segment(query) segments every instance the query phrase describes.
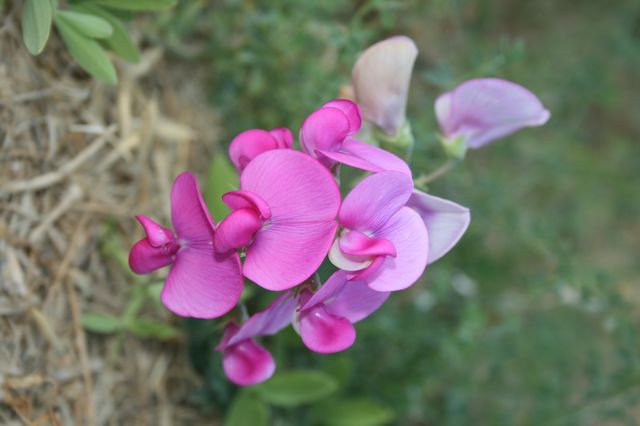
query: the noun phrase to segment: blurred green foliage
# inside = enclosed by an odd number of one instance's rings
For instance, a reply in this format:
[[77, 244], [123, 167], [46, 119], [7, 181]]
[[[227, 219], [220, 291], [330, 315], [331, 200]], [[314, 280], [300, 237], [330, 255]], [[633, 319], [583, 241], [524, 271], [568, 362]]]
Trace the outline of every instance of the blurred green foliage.
[[[640, 142], [640, 79], [640, 3], [634, 0], [557, 2], [553, 1], [464, 0], [319, 2], [226, 0], [217, 2], [183, 1], [156, 23], [175, 60], [204, 64], [210, 68], [210, 97], [224, 120], [224, 143], [246, 128], [287, 126], [296, 134], [304, 117], [326, 100], [337, 97], [340, 86], [347, 83], [356, 54], [370, 44], [392, 34], [404, 33], [415, 39], [421, 52], [416, 65], [408, 112], [418, 142], [412, 159], [415, 172], [434, 170], [445, 159], [436, 142], [433, 101], [436, 95], [473, 76], [497, 76], [519, 82], [538, 94], [553, 115], [544, 128], [526, 130], [479, 151], [469, 152], [465, 163], [431, 186], [430, 191], [471, 207], [473, 224], [459, 246], [444, 259], [428, 269], [422, 282], [406, 292], [394, 295], [384, 308], [358, 326], [358, 343], [344, 354], [324, 356], [307, 352], [292, 330], [267, 340], [281, 370], [306, 368], [324, 371], [340, 381], [344, 398], [367, 398], [393, 408], [398, 425], [572, 425], [637, 424], [640, 414], [640, 343], [638, 336], [640, 291]], [[188, 321], [194, 367], [206, 380], [206, 387], [194, 394], [193, 403], [224, 412], [237, 391], [221, 375], [220, 356], [211, 352], [220, 331], [213, 322]], [[313, 407], [271, 410], [276, 425], [314, 424]], [[252, 300], [249, 308], [263, 307], [267, 301]]]

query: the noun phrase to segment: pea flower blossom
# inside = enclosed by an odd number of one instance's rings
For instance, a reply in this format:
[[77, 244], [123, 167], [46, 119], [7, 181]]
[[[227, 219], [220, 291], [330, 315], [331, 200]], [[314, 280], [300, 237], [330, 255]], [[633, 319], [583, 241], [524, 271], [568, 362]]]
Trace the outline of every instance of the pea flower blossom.
[[231, 142], [229, 148], [229, 157], [239, 173], [241, 173], [251, 160], [260, 154], [266, 151], [276, 149], [291, 149], [293, 145], [293, 138], [291, 132], [285, 128], [277, 128], [269, 131], [257, 129], [246, 130], [235, 137]]

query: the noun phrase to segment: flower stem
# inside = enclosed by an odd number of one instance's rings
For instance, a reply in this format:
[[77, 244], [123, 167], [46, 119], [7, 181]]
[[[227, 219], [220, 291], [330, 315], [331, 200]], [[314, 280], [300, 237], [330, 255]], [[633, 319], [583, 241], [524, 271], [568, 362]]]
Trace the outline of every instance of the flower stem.
[[428, 174], [423, 174], [418, 177], [413, 181], [416, 186], [425, 186], [441, 177], [449, 171], [456, 165], [461, 161], [454, 159], [450, 159], [442, 165], [439, 168]]

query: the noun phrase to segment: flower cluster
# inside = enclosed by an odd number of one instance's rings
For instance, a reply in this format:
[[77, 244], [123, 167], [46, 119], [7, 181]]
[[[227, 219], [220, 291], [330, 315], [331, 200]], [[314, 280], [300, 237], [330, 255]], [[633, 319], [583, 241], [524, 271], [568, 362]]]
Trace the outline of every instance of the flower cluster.
[[[331, 100], [309, 115], [300, 128], [299, 141], [302, 151], [293, 149], [294, 139], [289, 129], [247, 130], [230, 143], [229, 156], [240, 176], [240, 188], [225, 194], [222, 199], [232, 212], [218, 224], [212, 220], [193, 175], [186, 171], [177, 177], [171, 192], [172, 231], [143, 216], [137, 217], [147, 236], [132, 247], [129, 264], [134, 272], [142, 274], [171, 265], [161, 296], [164, 306], [181, 316], [213, 319], [225, 315], [239, 303], [245, 277], [266, 290], [281, 293], [270, 306], [240, 324], [228, 321], [222, 341], [215, 349], [223, 353], [223, 369], [230, 380], [239, 385], [252, 385], [268, 379], [276, 368], [271, 354], [254, 338], [274, 334], [292, 324], [306, 347], [318, 353], [335, 353], [349, 348], [357, 338], [354, 324], [376, 311], [393, 292], [405, 289], [417, 282], [427, 266], [444, 255], [456, 244], [469, 225], [469, 209], [415, 188], [411, 169], [403, 159], [379, 147], [363, 142], [359, 136], [363, 122], [360, 105], [352, 100]], [[467, 82], [436, 100], [436, 113], [445, 139], [461, 141], [473, 149], [526, 126], [539, 125], [549, 116], [535, 96], [516, 84], [494, 79], [483, 79]], [[408, 83], [416, 53], [414, 43], [404, 37], [395, 37], [371, 47], [359, 60], [354, 70], [354, 91], [367, 120], [392, 136], [403, 126]], [[349, 166], [368, 173], [343, 199], [339, 187], [340, 167]], [[318, 268], [328, 259], [336, 271], [322, 284], [316, 279]]]

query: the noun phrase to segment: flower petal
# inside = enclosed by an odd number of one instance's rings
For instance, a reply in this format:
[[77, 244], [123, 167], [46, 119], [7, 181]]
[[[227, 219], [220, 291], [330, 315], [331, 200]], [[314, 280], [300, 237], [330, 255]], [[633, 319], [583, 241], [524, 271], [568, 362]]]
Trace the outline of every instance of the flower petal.
[[243, 286], [239, 256], [234, 252], [228, 254], [214, 253], [212, 242], [194, 244], [184, 247], [177, 253], [175, 262], [166, 280], [161, 295], [161, 299], [164, 305], [175, 314], [186, 317], [205, 318], [215, 318], [224, 315], [236, 305], [240, 298]]
[[252, 129], [239, 133], [231, 142], [229, 148], [229, 157], [240, 174], [252, 159], [266, 151], [279, 148], [280, 143], [276, 136], [281, 137], [279, 130], [273, 134], [268, 131], [260, 129]]
[[366, 278], [367, 285], [374, 290], [384, 292], [402, 290], [412, 285], [420, 278], [427, 264], [429, 240], [427, 230], [421, 217], [414, 211], [407, 207], [403, 207], [385, 223], [383, 228], [376, 232], [376, 236], [390, 240], [396, 248], [397, 254], [396, 258], [388, 256], [384, 259], [384, 263], [379, 267], [375, 273]]
[[439, 97], [436, 102], [436, 114], [442, 130], [447, 138], [465, 137], [467, 146], [471, 148], [478, 148], [495, 140], [506, 136], [525, 127], [541, 126], [549, 119], [550, 115], [541, 102], [535, 95], [525, 88], [513, 82], [494, 78], [483, 78], [466, 81], [452, 91]]
[[356, 335], [355, 329], [349, 320], [345, 318], [336, 316], [327, 312], [323, 305], [319, 305], [300, 313], [300, 335], [305, 345], [313, 351], [320, 353], [333, 353], [342, 351], [348, 348], [354, 343]]
[[422, 218], [427, 228], [429, 239], [429, 254], [428, 263], [433, 263], [447, 253], [460, 239], [468, 227], [470, 222], [470, 214], [469, 209], [453, 202], [428, 194], [415, 189], [413, 194], [406, 205], [415, 210]]
[[339, 241], [340, 249], [345, 253], [354, 256], [396, 256], [396, 250], [392, 243], [388, 240], [381, 238], [370, 237], [357, 231], [347, 231], [340, 237]]
[[221, 253], [247, 246], [253, 241], [255, 233], [262, 227], [263, 221], [260, 217], [258, 212], [251, 208], [242, 208], [234, 211], [223, 220], [218, 226], [215, 233], [214, 242], [215, 249]]
[[169, 229], [163, 227], [155, 222], [151, 219], [143, 215], [137, 215], [136, 218], [143, 227], [147, 236], [147, 238], [150, 244], [155, 247], [159, 247], [165, 244], [175, 243], [175, 239], [172, 233]]
[[[349, 134], [352, 126], [348, 116], [344, 112], [339, 109], [331, 107], [324, 107], [315, 111], [307, 117], [302, 125], [300, 133], [300, 143], [304, 151], [311, 156], [317, 158], [316, 150], [329, 151], [335, 151], [339, 149], [343, 141]], [[321, 160], [324, 165], [328, 167], [332, 167], [332, 162], [325, 159]]]
[[280, 149], [291, 149], [293, 146], [293, 137], [290, 130], [286, 128], [276, 128], [269, 131], [270, 134], [276, 139], [277, 143], [277, 147]]
[[369, 176], [360, 182], [344, 199], [339, 215], [340, 224], [349, 229], [367, 233], [375, 233], [397, 212], [405, 205], [412, 193], [413, 183], [411, 179], [402, 173], [394, 171], [386, 171]]
[[147, 274], [172, 263], [175, 258], [175, 253], [168, 252], [159, 247], [155, 247], [150, 244], [147, 238], [145, 238], [137, 242], [132, 248], [129, 254], [129, 265], [132, 271], [137, 274]]
[[271, 214], [269, 207], [265, 201], [255, 194], [247, 191], [237, 190], [226, 193], [221, 197], [223, 201], [232, 211], [243, 208], [252, 208], [259, 212], [262, 218], [266, 219], [270, 218]]
[[248, 386], [257, 384], [267, 380], [272, 376], [275, 371], [275, 362], [271, 354], [265, 348], [254, 341], [250, 339], [231, 346], [224, 350], [223, 355], [223, 367], [225, 374], [231, 382], [241, 386]]
[[384, 130], [388, 135], [395, 135], [405, 121], [405, 112], [408, 92], [413, 66], [418, 53], [416, 45], [410, 38], [403, 36], [395, 36], [372, 45], [359, 57], [353, 68], [352, 81], [358, 103], [359, 103], [365, 118]]
[[183, 172], [176, 179], [173, 185], [171, 193], [171, 208], [172, 222], [178, 238], [186, 242], [212, 243], [214, 225], [199, 189], [196, 178], [190, 172]]
[[336, 99], [328, 102], [323, 105], [322, 108], [329, 107], [338, 109], [344, 113], [347, 117], [349, 121], [350, 125], [349, 134], [355, 134], [360, 130], [362, 123], [360, 108], [356, 103], [350, 100], [344, 99]]

